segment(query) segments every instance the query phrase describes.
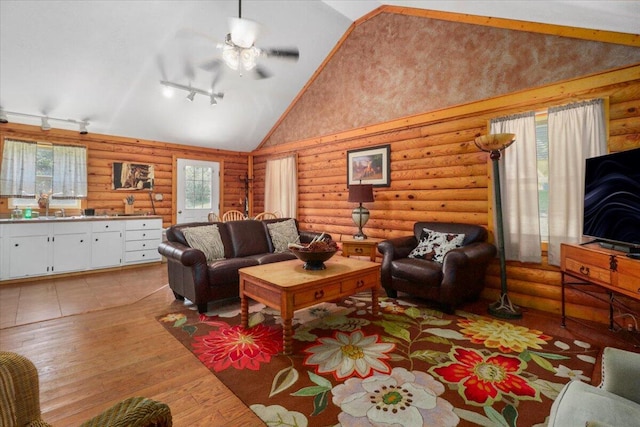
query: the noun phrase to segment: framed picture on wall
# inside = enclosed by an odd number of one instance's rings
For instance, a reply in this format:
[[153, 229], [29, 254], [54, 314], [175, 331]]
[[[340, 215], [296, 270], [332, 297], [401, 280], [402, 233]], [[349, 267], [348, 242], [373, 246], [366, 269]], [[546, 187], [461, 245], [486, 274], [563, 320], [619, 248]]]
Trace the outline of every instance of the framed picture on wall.
[[129, 191], [142, 190], [153, 190], [154, 174], [154, 165], [123, 162], [113, 162], [112, 185], [112, 190], [125, 190]]
[[390, 145], [387, 145], [347, 151], [347, 186], [354, 184], [371, 184], [379, 187], [390, 186]]

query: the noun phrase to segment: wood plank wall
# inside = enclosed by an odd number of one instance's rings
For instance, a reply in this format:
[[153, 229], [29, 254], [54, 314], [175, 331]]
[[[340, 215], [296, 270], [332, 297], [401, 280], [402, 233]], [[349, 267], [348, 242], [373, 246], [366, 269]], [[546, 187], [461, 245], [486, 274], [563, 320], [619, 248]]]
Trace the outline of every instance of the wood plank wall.
[[[385, 238], [409, 234], [416, 220], [465, 222], [487, 226], [490, 222], [489, 195], [489, 166], [487, 154], [478, 151], [473, 142], [474, 137], [486, 133], [489, 118], [540, 109], [584, 99], [603, 97], [609, 98], [609, 146], [611, 152], [640, 147], [640, 65], [609, 72], [407, 118], [332, 135], [260, 149], [253, 152], [254, 187], [253, 192], [254, 212], [260, 212], [264, 205], [264, 173], [267, 160], [290, 153], [298, 155], [299, 195], [298, 219], [302, 229], [330, 232], [336, 241], [357, 231], [349, 215], [355, 204], [347, 202], [348, 190], [346, 184], [346, 155], [348, 150], [385, 144], [391, 144], [391, 187], [374, 188], [375, 201], [366, 205], [372, 216], [363, 231], [371, 237]], [[517, 305], [560, 313], [560, 273], [557, 267], [547, 265], [545, 252], [542, 264], [528, 264], [509, 262], [507, 267], [510, 295]], [[604, 322], [608, 315], [606, 304], [570, 293], [567, 309], [571, 316]], [[483, 296], [492, 300], [500, 295], [499, 266], [497, 260], [490, 267]], [[640, 305], [630, 302], [631, 306], [640, 313]]]
[[[147, 191], [119, 191], [111, 190], [112, 162], [129, 162], [151, 164], [155, 166], [155, 184], [153, 194], [163, 194], [163, 201], [154, 201], [156, 213], [162, 216], [165, 227], [173, 223], [175, 219], [174, 188], [174, 170], [176, 157], [221, 162], [222, 176], [221, 212], [233, 209], [241, 209], [241, 201], [244, 197], [244, 186], [240, 180], [248, 171], [248, 153], [213, 149], [153, 141], [94, 134], [81, 135], [77, 132], [58, 129], [43, 131], [37, 126], [10, 123], [0, 125], [0, 151], [4, 138], [9, 138], [57, 143], [85, 145], [88, 149], [88, 197], [83, 207], [95, 208], [97, 215], [105, 214], [112, 215], [124, 213], [124, 204], [122, 200], [126, 195], [134, 195], [136, 199], [135, 206], [136, 214], [152, 213], [152, 205]], [[0, 198], [0, 214], [7, 214], [13, 206], [7, 206], [7, 198]]]

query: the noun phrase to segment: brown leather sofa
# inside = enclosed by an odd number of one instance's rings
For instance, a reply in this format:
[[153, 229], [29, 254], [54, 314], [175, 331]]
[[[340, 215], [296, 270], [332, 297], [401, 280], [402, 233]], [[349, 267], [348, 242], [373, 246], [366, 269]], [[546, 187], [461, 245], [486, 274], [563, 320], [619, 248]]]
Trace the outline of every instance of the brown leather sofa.
[[[290, 218], [279, 218], [259, 221], [253, 220], [244, 220], [212, 223], [208, 222], [198, 222], [173, 225], [166, 230], [167, 241], [160, 244], [158, 251], [167, 258], [169, 284], [176, 298], [180, 300], [188, 299], [197, 305], [199, 313], [207, 312], [207, 302], [239, 296], [239, 268], [288, 260], [297, 258], [290, 252], [275, 252], [267, 224], [288, 220]], [[224, 249], [224, 258], [207, 263], [205, 255], [201, 250], [190, 247], [183, 233], [184, 228], [203, 226], [217, 224]], [[308, 243], [321, 233], [299, 231], [301, 243]], [[325, 239], [331, 239], [330, 235], [325, 234]], [[297, 228], [299, 223], [295, 222]]]
[[[457, 306], [477, 299], [484, 287], [484, 279], [487, 266], [497, 251], [494, 245], [487, 243], [487, 232], [485, 228], [477, 225], [453, 223], [417, 222], [414, 226], [414, 235], [390, 239], [379, 243], [378, 250], [383, 255], [381, 269], [381, 282], [388, 296], [393, 298], [397, 297], [397, 290], [435, 302], [446, 312], [453, 312]], [[442, 263], [424, 259], [407, 257], [417, 245], [423, 228], [443, 233], [465, 234], [462, 246], [447, 252]]]

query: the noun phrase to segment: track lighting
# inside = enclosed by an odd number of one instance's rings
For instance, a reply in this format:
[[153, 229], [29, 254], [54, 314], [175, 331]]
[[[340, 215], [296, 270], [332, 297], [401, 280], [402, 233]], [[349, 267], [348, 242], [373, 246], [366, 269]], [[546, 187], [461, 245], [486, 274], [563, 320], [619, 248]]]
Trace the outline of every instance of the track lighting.
[[206, 90], [200, 89], [185, 85], [175, 83], [167, 81], [161, 80], [160, 83], [163, 87], [163, 92], [167, 98], [171, 89], [178, 89], [183, 90], [189, 92], [186, 98], [190, 101], [194, 100], [196, 94], [197, 94], [209, 97], [211, 105], [217, 105], [217, 98], [223, 99], [225, 93], [216, 93], [211, 90]]
[[50, 130], [51, 129], [51, 125], [50, 125], [47, 117], [41, 117], [41, 129], [44, 131]]
[[46, 116], [30, 114], [26, 113], [10, 112], [11, 111], [0, 110], [0, 124], [5, 124], [9, 122], [8, 117], [10, 115], [22, 117], [36, 118], [41, 120], [41, 129], [46, 132], [52, 128], [50, 121], [54, 121], [70, 123], [75, 124], [79, 126], [79, 132], [82, 136], [88, 134], [87, 127], [90, 123], [87, 120], [79, 121], [71, 119], [63, 119]]

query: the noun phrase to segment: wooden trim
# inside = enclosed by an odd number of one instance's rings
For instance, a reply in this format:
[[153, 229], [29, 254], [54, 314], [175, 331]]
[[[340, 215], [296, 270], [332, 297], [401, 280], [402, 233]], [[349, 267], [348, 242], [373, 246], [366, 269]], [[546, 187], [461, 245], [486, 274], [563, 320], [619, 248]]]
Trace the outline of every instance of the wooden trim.
[[506, 29], [510, 30], [537, 33], [593, 41], [638, 47], [640, 46], [640, 35], [601, 30], [574, 27], [517, 20], [439, 11], [396, 6], [380, 6], [380, 12], [392, 13], [427, 18]]
[[319, 145], [324, 145], [384, 133], [393, 130], [399, 130], [441, 122], [453, 119], [461, 119], [472, 115], [477, 116], [481, 113], [489, 116], [498, 112], [507, 104], [510, 108], [511, 114], [524, 111], [537, 104], [565, 103], [575, 98], [584, 99], [584, 93], [592, 89], [636, 80], [640, 80], [640, 63], [629, 66], [563, 81], [532, 89], [526, 89], [508, 94], [441, 109], [371, 125], [319, 137], [315, 137], [257, 149], [252, 152], [253, 156], [274, 154], [284, 151], [295, 151]]

